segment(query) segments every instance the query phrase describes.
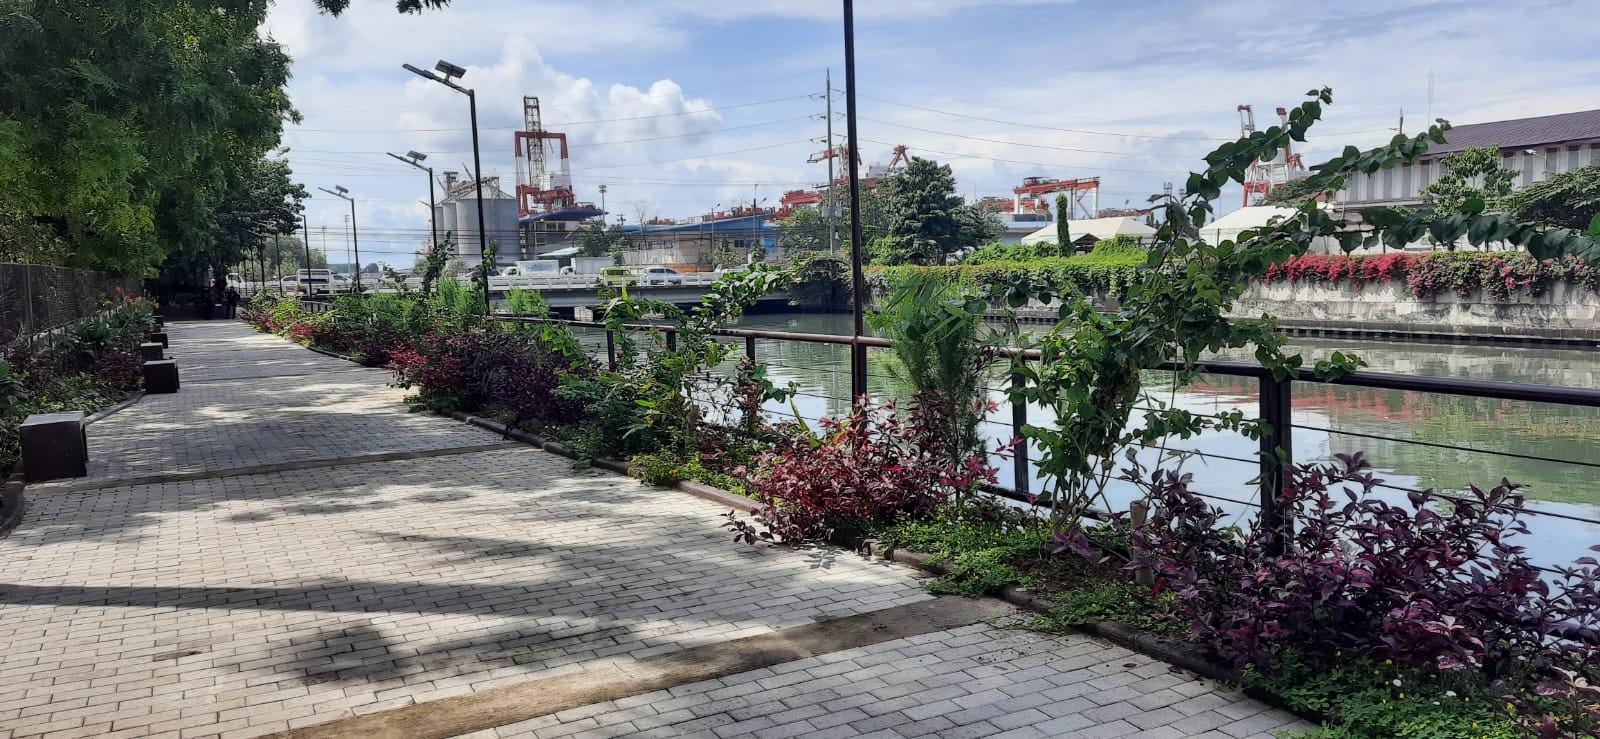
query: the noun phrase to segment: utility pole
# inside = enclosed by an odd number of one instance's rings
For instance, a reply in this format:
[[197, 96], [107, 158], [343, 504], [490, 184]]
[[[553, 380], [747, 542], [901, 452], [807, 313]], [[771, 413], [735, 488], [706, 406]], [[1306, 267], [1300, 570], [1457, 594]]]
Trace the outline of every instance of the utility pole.
[[[307, 298], [311, 297], [310, 279], [312, 264], [311, 256], [308, 218], [303, 212], [302, 219], [303, 232], [304, 238], [305, 266], [305, 272], [306, 278], [305, 283]], [[299, 281], [297, 270], [297, 288]]]
[[279, 279], [276, 280], [278, 288], [278, 293], [282, 295], [281, 268], [281, 234], [274, 232], [273, 272], [279, 275]]
[[859, 216], [860, 198], [859, 168], [855, 148], [859, 144], [856, 110], [855, 40], [853, 0], [843, 0], [844, 48], [846, 80], [846, 134], [848, 143], [847, 164], [851, 211], [851, 256], [853, 329], [852, 358], [852, 402], [868, 393], [866, 344], [859, 343], [866, 332], [865, 319], [865, 303], [866, 281], [864, 276], [862, 222]]
[[830, 154], [827, 158], [827, 191], [824, 212], [825, 221], [828, 231], [828, 243], [830, 255], [836, 253], [836, 231], [834, 215], [838, 205], [834, 197], [834, 183], [835, 179], [833, 149], [834, 145], [832, 129], [832, 108], [831, 67], [826, 71], [825, 82], [827, 149]]
[[607, 185], [603, 183], [599, 185], [598, 191], [601, 197], [602, 223], [603, 225], [605, 220], [606, 203]]

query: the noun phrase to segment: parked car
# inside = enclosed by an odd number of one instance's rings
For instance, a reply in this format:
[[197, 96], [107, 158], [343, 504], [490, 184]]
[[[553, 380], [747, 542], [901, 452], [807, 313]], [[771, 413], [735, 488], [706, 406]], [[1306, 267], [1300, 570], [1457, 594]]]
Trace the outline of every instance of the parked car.
[[665, 284], [683, 284], [682, 274], [673, 269], [665, 267], [652, 267], [644, 270], [643, 279], [646, 284], [654, 285]]
[[637, 285], [639, 280], [631, 268], [613, 266], [601, 268], [599, 280], [603, 284], [630, 286]]

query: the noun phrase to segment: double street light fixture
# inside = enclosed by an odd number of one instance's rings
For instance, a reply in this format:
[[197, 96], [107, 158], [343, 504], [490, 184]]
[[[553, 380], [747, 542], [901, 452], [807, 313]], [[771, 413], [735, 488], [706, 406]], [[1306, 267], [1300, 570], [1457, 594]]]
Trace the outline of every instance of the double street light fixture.
[[432, 247], [435, 252], [438, 248], [438, 241], [437, 224], [433, 169], [420, 163], [428, 157], [424, 154], [416, 151], [408, 151], [405, 157], [391, 152], [389, 156], [426, 172], [428, 177], [429, 189], [430, 224], [432, 239]]
[[362, 266], [359, 256], [359, 243], [357, 233], [355, 199], [349, 195], [348, 189], [336, 184], [334, 190], [319, 187], [318, 189], [329, 194], [349, 202], [351, 210], [351, 227], [355, 266], [354, 288], [358, 294], [362, 292], [361, 277]]
[[485, 316], [490, 312], [489, 273], [492, 269], [487, 248], [486, 225], [483, 200], [483, 180], [478, 128], [476, 116], [475, 90], [458, 85], [453, 79], [465, 76], [467, 69], [440, 59], [435, 66], [435, 71], [423, 70], [409, 64], [402, 64], [403, 68], [417, 75], [443, 85], [468, 97], [475, 173], [474, 180], [476, 189], [478, 228], [483, 275], [482, 281]]

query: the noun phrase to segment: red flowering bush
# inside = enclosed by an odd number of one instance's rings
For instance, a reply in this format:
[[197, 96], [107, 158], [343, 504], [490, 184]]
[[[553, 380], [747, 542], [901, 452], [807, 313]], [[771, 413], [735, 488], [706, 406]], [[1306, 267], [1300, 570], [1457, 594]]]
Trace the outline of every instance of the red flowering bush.
[[1268, 664], [1287, 651], [1336, 665], [1342, 652], [1388, 659], [1403, 665], [1449, 671], [1473, 666], [1492, 679], [1563, 667], [1595, 673], [1600, 659], [1600, 564], [1592, 557], [1578, 558], [1573, 567], [1542, 573], [1512, 540], [1528, 531], [1520, 519], [1522, 499], [1517, 486], [1506, 482], [1487, 491], [1473, 487], [1469, 498], [1445, 500], [1431, 494], [1411, 494], [1408, 507], [1392, 505], [1371, 495], [1378, 482], [1361, 456], [1340, 456], [1337, 464], [1297, 466], [1290, 470], [1281, 503], [1296, 516], [1296, 532], [1281, 550], [1273, 546], [1275, 535], [1254, 523], [1241, 537], [1227, 531], [1225, 516], [1189, 490], [1189, 477], [1158, 471], [1146, 486], [1154, 507], [1148, 524], [1132, 533], [1134, 567], [1150, 568], [1174, 595], [1174, 615], [1190, 622], [1192, 633], [1238, 663]]
[[939, 407], [924, 394], [914, 399], [904, 416], [898, 415], [892, 402], [877, 404], [863, 397], [844, 420], [821, 419], [819, 434], [801, 433], [781, 438], [750, 465], [733, 471], [762, 505], [753, 524], [728, 513], [729, 524], [739, 542], [769, 541], [792, 545], [826, 538], [838, 531], [858, 531], [868, 522], [889, 522], [900, 516], [922, 517], [954, 495], [975, 489], [981, 482], [995, 483], [996, 469], [988, 464], [987, 454], [981, 451], [965, 456], [960, 464], [951, 464], [945, 424], [929, 408]]
[[390, 368], [395, 372], [397, 387], [418, 389], [418, 403], [439, 410], [504, 410], [514, 415], [514, 422], [537, 419], [553, 422], [572, 422], [585, 416], [582, 403], [556, 394], [564, 375], [581, 376], [591, 369], [585, 365], [574, 366], [569, 359], [534, 334], [467, 330], [458, 332], [431, 332], [417, 341], [415, 346], [398, 347], [391, 352]]
[[1565, 282], [1600, 295], [1600, 264], [1591, 264], [1579, 257], [1570, 256], [1557, 260], [1538, 260], [1522, 252], [1432, 252], [1423, 254], [1393, 253], [1373, 255], [1301, 255], [1270, 265], [1261, 279], [1267, 282], [1347, 282], [1352, 288], [1359, 289], [1366, 283], [1404, 280], [1414, 296], [1426, 298], [1450, 292], [1469, 298], [1476, 290], [1482, 290], [1493, 300], [1506, 301], [1521, 292], [1536, 297], [1545, 293], [1554, 283]]

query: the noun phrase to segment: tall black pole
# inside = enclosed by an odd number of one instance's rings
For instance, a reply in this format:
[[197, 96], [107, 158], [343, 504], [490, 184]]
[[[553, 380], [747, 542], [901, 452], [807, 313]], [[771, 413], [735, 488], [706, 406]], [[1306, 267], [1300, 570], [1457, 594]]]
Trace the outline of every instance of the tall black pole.
[[846, 78], [847, 157], [848, 163], [851, 227], [852, 312], [855, 342], [852, 346], [852, 396], [858, 398], [867, 393], [867, 375], [866, 346], [859, 341], [865, 333], [865, 300], [866, 282], [864, 276], [862, 252], [863, 233], [860, 210], [859, 171], [857, 156], [859, 141], [857, 133], [855, 56], [852, 0], [843, 0], [845, 70]]
[[465, 91], [469, 99], [469, 105], [472, 133], [478, 218], [482, 282], [485, 316], [491, 312], [489, 288], [489, 273], [492, 269], [487, 250], [486, 225], [483, 200], [483, 180], [478, 128], [476, 117], [475, 91], [470, 89]]
[[362, 293], [361, 284], [361, 261], [359, 257], [359, 245], [356, 218], [356, 207], [355, 200], [351, 197], [350, 201], [351, 215], [353, 258], [355, 262], [355, 273], [354, 286], [357, 294]]
[[[304, 246], [306, 266], [305, 267], [305, 274], [306, 278], [305, 283], [307, 297], [311, 296], [310, 278], [312, 265], [311, 255], [311, 251], [309, 247], [309, 227], [308, 218], [303, 215], [302, 219], [304, 239], [303, 247]], [[297, 270], [297, 283], [299, 282], [298, 275], [300, 275]]]
[[433, 251], [437, 252], [438, 247], [437, 214], [435, 196], [434, 176], [433, 169], [430, 167], [426, 169], [429, 183], [430, 225]]

